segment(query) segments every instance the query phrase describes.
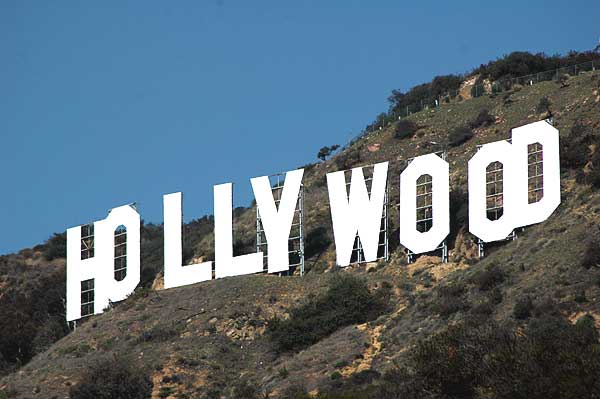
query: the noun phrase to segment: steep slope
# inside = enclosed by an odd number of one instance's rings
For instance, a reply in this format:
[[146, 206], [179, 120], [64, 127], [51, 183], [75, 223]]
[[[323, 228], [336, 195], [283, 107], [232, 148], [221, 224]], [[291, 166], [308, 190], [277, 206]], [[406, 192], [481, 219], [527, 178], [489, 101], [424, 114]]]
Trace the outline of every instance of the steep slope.
[[[90, 319], [25, 366], [0, 380], [0, 388], [10, 397], [67, 397], [69, 390], [98, 359], [127, 353], [148, 369], [153, 385], [153, 397], [229, 397], [240, 380], [249, 381], [275, 398], [291, 386], [302, 385], [307, 391], [326, 391], [351, 386], [358, 390], [405, 362], [410, 347], [423, 339], [472, 316], [523, 327], [528, 319], [516, 317], [515, 306], [529, 297], [531, 314], [554, 313], [573, 321], [588, 313], [600, 324], [600, 271], [595, 264], [585, 264], [585, 254], [596, 248], [599, 241], [600, 194], [580, 176], [593, 173], [595, 165], [588, 162], [585, 172], [565, 169], [562, 174], [563, 203], [548, 221], [519, 232], [517, 240], [494, 245], [483, 260], [477, 260], [473, 239], [466, 231], [466, 162], [474, 153], [478, 144], [510, 138], [510, 128], [545, 118], [546, 111], [538, 108], [541, 98], [547, 98], [564, 145], [577, 122], [596, 136], [600, 127], [600, 72], [572, 76], [565, 87], [552, 81], [513, 89], [509, 92], [446, 104], [408, 117], [420, 127], [412, 138], [395, 139], [393, 126], [362, 137], [328, 161], [306, 167], [306, 224], [310, 243], [306, 277], [281, 277], [262, 275], [228, 278], [165, 291], [141, 289], [106, 313]], [[398, 178], [406, 159], [447, 148], [451, 171], [453, 221], [450, 263], [444, 264], [436, 257], [424, 256], [407, 266], [402, 250], [392, 242], [392, 257], [386, 264], [354, 266], [339, 272], [335, 267], [325, 176], [326, 172], [383, 161], [390, 161], [391, 204], [398, 203]], [[369, 323], [342, 327], [329, 336], [299, 352], [280, 353], [265, 330], [273, 317], [284, 317], [292, 309], [321, 293], [336, 273], [349, 273], [364, 278], [374, 292], [390, 289], [389, 306], [385, 313]], [[236, 238], [242, 251], [253, 250], [255, 210], [251, 207], [236, 214]], [[484, 108], [496, 118], [494, 124], [474, 127], [474, 136], [459, 146], [449, 146], [449, 132], [472, 123]], [[212, 234], [209, 229], [195, 243], [193, 257], [212, 257]], [[391, 208], [391, 232], [397, 231], [398, 212]], [[581, 158], [591, 159], [595, 146], [581, 148]]]

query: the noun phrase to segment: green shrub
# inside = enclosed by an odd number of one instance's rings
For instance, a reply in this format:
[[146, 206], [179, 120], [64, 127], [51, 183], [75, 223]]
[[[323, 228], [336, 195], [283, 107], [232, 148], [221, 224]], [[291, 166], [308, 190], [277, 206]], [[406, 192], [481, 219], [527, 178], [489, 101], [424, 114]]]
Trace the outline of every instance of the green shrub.
[[535, 317], [552, 316], [560, 316], [560, 312], [556, 303], [551, 297], [547, 297], [542, 299], [542, 300], [538, 302], [533, 310], [533, 314]]
[[284, 389], [281, 395], [281, 399], [314, 399], [308, 392], [305, 387], [300, 385], [294, 384]]
[[336, 145], [322, 147], [319, 151], [316, 157], [322, 161], [325, 161], [329, 156], [341, 146], [337, 144], [334, 144]]
[[[63, 300], [65, 289], [65, 269], [61, 268], [56, 272], [40, 275], [24, 284], [8, 277], [8, 284], [4, 287], [0, 296], [0, 326], [10, 326], [10, 328], [4, 328], [0, 334], [0, 373], [4, 367], [9, 368], [15, 365], [22, 365], [26, 363], [36, 354], [45, 349], [54, 342], [67, 334], [68, 330], [65, 320], [65, 310]], [[18, 263], [14, 267], [22, 267]]]
[[489, 266], [482, 270], [480, 270], [471, 277], [471, 282], [477, 286], [479, 290], [484, 291], [490, 290], [500, 284], [505, 280], [505, 276], [503, 271], [498, 267], [494, 265]]
[[347, 366], [348, 366], [349, 363], [347, 361], [343, 360], [344, 361], [339, 361], [334, 364], [334, 368], [343, 368]]
[[491, 115], [488, 109], [484, 109], [479, 112], [479, 113], [475, 120], [473, 120], [470, 124], [470, 128], [472, 129], [476, 129], [476, 128], [489, 126], [495, 123], [496, 118], [492, 115]]
[[415, 86], [406, 93], [399, 90], [392, 90], [392, 94], [387, 98], [391, 105], [391, 109], [393, 113], [398, 114], [406, 111], [407, 106], [413, 111], [412, 107], [422, 102], [431, 102], [431, 99], [438, 98], [446, 93], [453, 92], [459, 89], [463, 80], [462, 76], [456, 75], [436, 76], [430, 83], [426, 83]]
[[148, 342], [152, 341], [157, 342], [163, 342], [168, 340], [180, 334], [183, 327], [181, 325], [174, 323], [168, 324], [158, 324], [145, 331], [138, 337], [137, 342], [138, 343]]
[[149, 377], [145, 373], [143, 369], [122, 358], [114, 358], [101, 361], [88, 368], [79, 383], [70, 388], [70, 399], [146, 399], [150, 397], [152, 389], [152, 384]]
[[495, 288], [491, 290], [488, 294], [488, 300], [495, 305], [502, 303], [503, 295], [502, 296], [502, 291], [500, 288], [496, 287]]
[[576, 321], [575, 326], [578, 332], [586, 343], [593, 345], [597, 343], [599, 338], [599, 334], [595, 326], [595, 320], [593, 316], [587, 314], [582, 316]]
[[353, 146], [340, 153], [334, 157], [334, 161], [336, 166], [338, 170], [344, 170], [349, 169], [361, 163], [360, 147], [356, 146]]
[[66, 233], [54, 233], [54, 235], [46, 241], [45, 245], [44, 256], [46, 260], [52, 260], [58, 258], [66, 258]]
[[588, 300], [585, 293], [585, 290], [582, 289], [577, 292], [574, 298], [575, 302], [579, 303], [583, 303], [588, 302]]
[[[584, 150], [580, 156], [585, 166], [590, 166], [585, 169], [581, 169], [577, 170], [576, 179], [578, 183], [589, 185], [593, 188], [596, 189], [600, 188], [600, 151], [596, 150], [590, 155], [586, 148], [582, 147]], [[593, 136], [592, 143], [597, 149], [600, 142], [600, 138]], [[569, 143], [568, 147], [572, 147], [572, 151], [575, 152], [575, 146]], [[589, 145], [590, 148], [593, 145]]]
[[453, 147], [459, 146], [471, 139], [474, 135], [471, 129], [467, 126], [461, 126], [463, 127], [458, 127], [450, 131], [448, 138], [448, 146]]
[[448, 238], [448, 242], [455, 243], [460, 231], [466, 231], [468, 228], [468, 221], [467, 223], [468, 215], [468, 198], [467, 193], [460, 188], [453, 188], [450, 194], [450, 234]]
[[415, 122], [405, 119], [403, 119], [398, 121], [394, 124], [393, 135], [394, 138], [399, 139], [413, 137], [416, 132], [419, 128]]
[[505, 398], [532, 399], [563, 398], [570, 399], [595, 397], [600, 391], [600, 380], [596, 377], [600, 371], [600, 351], [593, 348], [597, 345], [590, 333], [597, 332], [589, 320], [585, 320], [585, 327], [574, 326], [559, 317], [544, 317], [539, 319], [534, 319], [523, 329], [517, 330], [490, 321], [483, 323], [477, 320], [460, 323], [419, 342], [408, 354], [407, 365], [391, 370], [383, 376], [375, 393], [370, 397], [387, 398]]
[[536, 112], [539, 113], [550, 112], [550, 108], [551, 104], [550, 100], [546, 97], [542, 97], [539, 101], [536, 107]]
[[600, 148], [600, 137], [594, 135], [591, 127], [578, 122], [576, 122], [565, 139], [561, 140], [560, 156], [561, 160], [561, 166], [579, 171], [591, 160], [591, 155], [587, 147], [594, 145]]
[[480, 66], [473, 71], [473, 74], [480, 74], [482, 78], [489, 78], [494, 81], [539, 73], [559, 68], [587, 62], [600, 58], [600, 54], [590, 51], [579, 52], [571, 51], [564, 55], [556, 55], [548, 56], [542, 53], [533, 54], [528, 52], [516, 51], [501, 58]]
[[284, 367], [278, 370], [278, 374], [280, 378], [285, 379], [289, 376], [289, 371], [284, 365]]
[[378, 371], [371, 369], [366, 369], [359, 372], [350, 375], [349, 380], [350, 384], [357, 385], [362, 385], [370, 383], [376, 379], [380, 379], [381, 375]]
[[[549, 398], [574, 399], [597, 397], [600, 390], [600, 352], [598, 348], [598, 334], [591, 316], [587, 315], [582, 317], [573, 325], [561, 317], [547, 316], [531, 319], [527, 325], [520, 327], [477, 319], [468, 319], [419, 341], [407, 353], [400, 365], [388, 370], [383, 376], [373, 375], [378, 384], [372, 384], [372, 379], [363, 380], [369, 386], [358, 389], [347, 385], [337, 391], [321, 392], [317, 398], [409, 398], [413, 399], [488, 398], [543, 399]], [[305, 390], [303, 396], [283, 396], [287, 398], [308, 398]]]
[[12, 398], [17, 397], [18, 393], [19, 392], [15, 390], [10, 388], [4, 388], [0, 389], [0, 399], [8, 399]]
[[455, 284], [450, 284], [438, 287], [438, 295], [443, 298], [456, 297], [461, 295], [465, 292], [466, 288], [463, 283], [453, 283]]
[[469, 309], [469, 305], [462, 297], [465, 291], [465, 285], [458, 283], [439, 287], [438, 287], [435, 301], [433, 304], [433, 310], [441, 316], [446, 317], [459, 311], [463, 311]]
[[456, 297], [440, 298], [434, 303], [433, 310], [438, 314], [443, 317], [447, 317], [457, 312], [467, 310], [469, 306], [461, 297]]
[[305, 247], [304, 256], [308, 259], [325, 251], [331, 244], [331, 240], [325, 227], [319, 226], [308, 232], [305, 241]]
[[234, 384], [232, 391], [232, 398], [241, 399], [257, 399], [261, 398], [259, 389], [257, 388], [256, 384], [251, 382], [246, 379], [240, 379]]
[[162, 399], [166, 398], [174, 394], [174, 388], [169, 386], [161, 386], [159, 390], [159, 397]]
[[311, 345], [344, 326], [357, 323], [362, 323], [378, 316], [385, 308], [385, 302], [379, 295], [370, 292], [364, 280], [345, 273], [340, 273], [331, 280], [327, 291], [323, 294], [311, 299], [306, 303], [290, 310], [290, 317], [286, 319], [273, 318], [268, 325], [267, 333], [279, 351], [298, 351]]
[[534, 307], [532, 301], [530, 297], [526, 296], [518, 299], [513, 309], [513, 314], [515, 318], [521, 320], [529, 318]]
[[45, 322], [41, 323], [35, 336], [32, 341], [33, 351], [35, 353], [41, 353], [47, 349], [61, 338], [68, 332], [65, 321], [59, 316], [52, 317], [49, 317]]
[[494, 309], [491, 303], [487, 301], [476, 304], [471, 310], [471, 312], [478, 315], [490, 315], [493, 313]]
[[330, 375], [330, 379], [333, 380], [337, 380], [342, 378], [342, 376], [340, 372], [339, 371], [335, 371]]

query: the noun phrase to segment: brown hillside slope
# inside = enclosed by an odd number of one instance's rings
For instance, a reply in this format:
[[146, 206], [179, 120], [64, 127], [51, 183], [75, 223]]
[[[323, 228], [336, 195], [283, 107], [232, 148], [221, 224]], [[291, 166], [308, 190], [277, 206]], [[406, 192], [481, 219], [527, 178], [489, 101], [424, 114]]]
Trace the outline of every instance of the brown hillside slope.
[[[77, 384], [85, 370], [101, 358], [122, 354], [133, 356], [151, 371], [154, 397], [231, 397], [232, 388], [241, 378], [248, 379], [275, 398], [289, 386], [300, 384], [312, 392], [333, 389], [366, 369], [382, 373], [403, 362], [407, 349], [419, 340], [460, 321], [469, 315], [483, 313], [490, 319], [520, 323], [512, 319], [514, 306], [524, 295], [532, 298], [535, 308], [541, 310], [550, 299], [561, 315], [573, 319], [587, 312], [600, 324], [600, 269], [581, 267], [582, 252], [599, 239], [600, 194], [589, 186], [576, 183], [573, 171], [565, 170], [562, 176], [563, 203], [548, 221], [521, 231], [517, 240], [496, 245], [481, 262], [474, 258], [472, 238], [464, 232], [464, 220], [454, 221], [450, 263], [442, 264], [437, 257], [420, 257], [415, 264], [406, 265], [402, 251], [395, 249], [389, 262], [367, 269], [366, 265], [350, 267], [340, 272], [361, 275], [375, 292], [387, 282], [392, 286], [389, 309], [375, 320], [365, 324], [346, 326], [298, 353], [279, 354], [264, 331], [272, 316], [284, 316], [289, 310], [322, 291], [333, 274], [333, 246], [308, 260], [309, 271], [304, 278], [261, 275], [228, 278], [165, 291], [140, 291], [104, 314], [90, 319], [18, 371], [1, 379], [0, 388], [15, 398], [67, 398], [70, 385]], [[541, 97], [551, 100], [556, 126], [564, 138], [577, 120], [599, 132], [600, 124], [599, 74], [587, 73], [570, 79], [567, 88], [548, 82], [503, 93], [444, 105], [438, 109], [421, 112], [409, 117], [421, 127], [413, 138], [395, 139], [391, 130], [384, 130], [361, 139], [330, 160], [307, 168], [305, 177], [308, 233], [321, 226], [331, 233], [325, 178], [325, 172], [387, 160], [391, 161], [390, 182], [398, 182], [401, 160], [445, 148], [449, 131], [473, 121], [484, 107], [497, 119], [492, 126], [475, 129], [475, 136], [461, 146], [448, 149], [453, 192], [466, 190], [466, 161], [474, 152], [477, 145], [510, 137], [510, 128], [542, 119], [546, 116], [535, 111]], [[505, 276], [496, 285], [502, 300], [491, 303], [489, 290], [483, 289], [479, 274], [493, 266], [500, 268]], [[236, 223], [239, 241], [254, 242], [254, 211], [250, 209], [238, 216]], [[209, 233], [195, 246], [195, 256], [211, 253], [212, 237]], [[465, 212], [460, 196], [452, 205], [457, 212]], [[397, 228], [397, 209], [391, 211], [392, 231]], [[397, 185], [392, 184], [392, 204], [398, 199]]]

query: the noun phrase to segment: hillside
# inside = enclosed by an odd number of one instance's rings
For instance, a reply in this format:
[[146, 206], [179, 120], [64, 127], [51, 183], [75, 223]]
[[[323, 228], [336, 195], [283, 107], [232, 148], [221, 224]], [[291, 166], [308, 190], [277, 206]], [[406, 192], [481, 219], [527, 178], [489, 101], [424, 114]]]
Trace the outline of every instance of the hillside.
[[[52, 243], [1, 258], [0, 300], [5, 307], [18, 302], [20, 293], [37, 302], [27, 307], [49, 306], [22, 326], [12, 324], [22, 316], [3, 315], [2, 328], [30, 332], [40, 345], [30, 350], [32, 359], [21, 368], [15, 360], [0, 381], [0, 398], [65, 398], [99, 360], [128, 358], [151, 379], [152, 398], [183, 397], [213, 398], [226, 397], [305, 397], [303, 392], [324, 393], [330, 397], [513, 397], [600, 397], [599, 383], [581, 384], [600, 372], [598, 337], [595, 328], [600, 328], [600, 177], [600, 151], [600, 71], [589, 71], [559, 82], [549, 81], [470, 99], [456, 98], [438, 107], [418, 112], [357, 139], [327, 161], [305, 166], [307, 275], [281, 277], [266, 275], [232, 277], [169, 290], [152, 290], [161, 285], [162, 253], [162, 226], [144, 225], [142, 237], [142, 285], [132, 296], [105, 313], [88, 319], [72, 332], [51, 344], [67, 332], [56, 317], [56, 298], [38, 298], [49, 287], [64, 290], [64, 259], [45, 260]], [[451, 210], [450, 262], [444, 264], [436, 256], [422, 256], [410, 265], [397, 241], [398, 209], [390, 207], [391, 256], [389, 261], [336, 269], [325, 176], [329, 172], [389, 160], [390, 204], [398, 203], [398, 179], [407, 158], [446, 149], [451, 167]], [[477, 145], [509, 138], [511, 128], [546, 118], [550, 111], [562, 140], [562, 203], [549, 220], [518, 232], [518, 239], [487, 247], [487, 256], [479, 261], [473, 236], [466, 232], [466, 166]], [[503, 364], [519, 364], [519, 353], [506, 354], [492, 330], [523, 336], [550, 352], [562, 353], [554, 344], [589, 355], [569, 391], [543, 391], [561, 385], [553, 377], [569, 371], [517, 369], [505, 373], [511, 376], [545, 376], [515, 381], [532, 392], [506, 391], [476, 373], [478, 361], [465, 355], [465, 363], [435, 362], [435, 343], [448, 350], [447, 339], [497, 349]], [[276, 320], [296, 317], [295, 311], [327, 294], [335, 284], [351, 284], [339, 276], [355, 276], [366, 283], [375, 301], [383, 301], [386, 306], [357, 315], [358, 322], [343, 323], [331, 333], [307, 343], [288, 342], [290, 349], [282, 348], [273, 331]], [[206, 217], [185, 226], [184, 258], [213, 259], [212, 217]], [[235, 211], [235, 247], [238, 254], [255, 251], [255, 210], [252, 206]], [[452, 378], [453, 383], [464, 380], [458, 389], [433, 376], [435, 370], [470, 370]], [[560, 342], [537, 341], [544, 335], [561, 338]], [[547, 358], [547, 363], [570, 363], [564, 358]], [[30, 359], [19, 349], [13, 359]], [[475, 354], [459, 345], [457, 353]], [[575, 334], [592, 334], [591, 342]], [[304, 332], [290, 328], [298, 333], [297, 341], [302, 341]], [[41, 322], [52, 325], [44, 333]], [[568, 330], [575, 322], [580, 330]], [[406, 134], [407, 120], [413, 128]]]

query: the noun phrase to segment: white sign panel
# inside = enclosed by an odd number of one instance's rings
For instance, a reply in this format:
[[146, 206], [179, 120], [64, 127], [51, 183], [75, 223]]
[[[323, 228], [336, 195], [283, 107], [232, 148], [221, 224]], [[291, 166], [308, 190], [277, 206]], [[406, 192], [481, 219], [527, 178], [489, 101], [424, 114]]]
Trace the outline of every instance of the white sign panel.
[[264, 176], [251, 179], [251, 183], [267, 241], [268, 261], [268, 273], [280, 272], [289, 270], [289, 265], [288, 242], [291, 228], [293, 221], [303, 176], [303, 168], [286, 173], [283, 189], [281, 195], [281, 199], [277, 208], [268, 176]]
[[163, 196], [164, 216], [164, 289], [183, 286], [212, 279], [212, 261], [208, 261], [197, 264], [182, 266], [182, 193], [178, 192]]
[[[433, 153], [415, 158], [401, 174], [400, 185], [400, 243], [415, 254], [423, 253], [435, 250], [448, 235], [450, 231], [449, 198], [449, 166], [447, 162]], [[432, 226], [430, 230], [425, 232], [418, 231], [416, 227], [417, 219], [416, 202], [417, 194], [416, 188], [417, 180], [424, 175], [430, 175], [432, 179]]]
[[226, 183], [214, 186], [214, 207], [215, 229], [215, 277], [218, 278], [262, 272], [263, 267], [263, 253], [259, 252], [237, 256], [233, 257], [233, 236], [232, 183]]
[[[512, 142], [500, 141], [483, 145], [468, 162], [469, 231], [484, 242], [503, 240], [516, 228], [545, 221], [560, 204], [559, 132], [543, 120], [512, 130]], [[90, 313], [100, 313], [114, 301], [124, 300], [140, 282], [140, 215], [132, 206], [121, 206], [110, 211], [105, 219], [94, 223], [94, 256], [82, 260], [81, 226], [67, 229], [67, 321], [76, 320]], [[373, 165], [372, 188], [368, 190], [362, 167], [352, 169], [348, 193], [344, 170], [326, 175], [334, 236], [337, 265], [349, 266], [356, 237], [360, 239], [366, 262], [376, 261], [387, 187], [388, 161]], [[449, 197], [449, 163], [433, 154], [416, 157], [402, 173], [400, 179], [400, 243], [415, 254], [436, 250], [450, 232]], [[279, 203], [274, 200], [268, 176], [253, 178], [251, 182], [267, 241], [269, 273], [289, 270], [288, 242], [303, 177], [303, 169], [287, 172]], [[178, 192], [163, 196], [164, 216], [164, 288], [171, 288], [211, 280], [213, 273], [212, 260], [186, 266], [182, 265], [182, 193]], [[215, 278], [263, 272], [263, 252], [233, 256], [232, 183], [214, 185]], [[424, 175], [431, 176], [431, 223], [428, 231], [418, 231], [417, 223], [417, 181]], [[490, 164], [501, 162], [502, 192], [489, 194], [486, 172]], [[491, 195], [500, 200], [502, 214], [496, 221], [488, 218], [487, 198]], [[530, 181], [532, 177], [542, 181], [542, 188], [535, 188], [535, 201], [530, 201]], [[528, 159], [530, 147], [537, 150], [533, 177]], [[124, 227], [126, 231], [126, 244], [116, 242], [115, 232]], [[120, 252], [126, 247], [125, 263]], [[87, 302], [82, 304], [82, 292]], [[126, 264], [124, 276], [121, 267]]]
[[[546, 220], [560, 204], [559, 131], [548, 123], [541, 121], [512, 130], [512, 144], [506, 141], [495, 142], [483, 145], [475, 155], [468, 161], [469, 228], [470, 232], [486, 243], [505, 239], [514, 229]], [[488, 220], [486, 209], [486, 169], [492, 162], [500, 162], [503, 167], [503, 214], [498, 220]], [[541, 143], [543, 154], [543, 198], [538, 202], [528, 203], [529, 186], [528, 157], [528, 144]]]
[[349, 197], [347, 193], [344, 170], [327, 174], [327, 180], [337, 259], [337, 264], [343, 267], [349, 265], [356, 236], [358, 234], [364, 253], [366, 262], [376, 261], [379, 242], [379, 235], [387, 182], [388, 161], [374, 165], [373, 176], [370, 197], [366, 184], [363, 172], [361, 167], [352, 169]]
[[[111, 210], [105, 219], [94, 223], [94, 236], [95, 256], [88, 259], [81, 260], [81, 226], [67, 229], [67, 320], [71, 321], [81, 318], [81, 282], [92, 279], [94, 280], [94, 313], [99, 314], [113, 302], [122, 300], [132, 293], [139, 283], [140, 279], [140, 215], [133, 207], [126, 205]], [[123, 280], [117, 281], [114, 274], [115, 236], [115, 230], [121, 226], [125, 226], [127, 233], [126, 249], [127, 273]]]

